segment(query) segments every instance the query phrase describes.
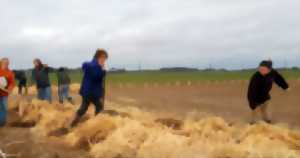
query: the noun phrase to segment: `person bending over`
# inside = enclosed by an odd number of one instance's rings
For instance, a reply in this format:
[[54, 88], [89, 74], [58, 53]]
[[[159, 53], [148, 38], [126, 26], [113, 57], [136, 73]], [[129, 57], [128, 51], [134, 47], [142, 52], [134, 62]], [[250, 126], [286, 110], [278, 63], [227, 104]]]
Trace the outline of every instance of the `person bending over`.
[[80, 94], [82, 97], [82, 103], [78, 111], [77, 112], [76, 116], [71, 125], [71, 127], [73, 127], [77, 125], [80, 120], [81, 117], [85, 114], [88, 109], [88, 108], [91, 103], [94, 104], [95, 108], [95, 115], [96, 115], [102, 111], [104, 107], [104, 102], [105, 84], [104, 86], [105, 80], [106, 72], [104, 68], [105, 67], [105, 63], [108, 58], [108, 54], [105, 50], [101, 49], [98, 49], [95, 54], [93, 59], [89, 62], [85, 62], [82, 67], [83, 73], [84, 73], [82, 82], [80, 90]]
[[252, 117], [251, 124], [257, 123], [256, 122], [256, 116], [259, 110], [261, 113], [264, 121], [268, 123], [272, 123], [272, 121], [268, 113], [268, 103], [271, 98], [270, 93], [274, 81], [279, 87], [280, 87], [285, 90], [288, 90], [289, 86], [285, 80], [279, 72], [272, 68], [272, 61], [269, 61], [265, 60], [260, 63], [258, 70], [252, 77], [248, 88], [248, 99], [250, 107], [252, 111]]

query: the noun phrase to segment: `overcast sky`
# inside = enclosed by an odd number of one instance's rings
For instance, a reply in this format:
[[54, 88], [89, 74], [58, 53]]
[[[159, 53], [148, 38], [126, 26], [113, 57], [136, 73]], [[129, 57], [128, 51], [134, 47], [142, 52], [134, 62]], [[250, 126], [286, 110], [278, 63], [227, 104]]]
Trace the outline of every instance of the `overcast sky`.
[[32, 59], [38, 57], [48, 64], [55, 67], [62, 66], [79, 67], [83, 61], [90, 60], [97, 48], [106, 48], [110, 53], [109, 67], [124, 67], [132, 69], [137, 68], [140, 63], [143, 68], [153, 68], [177, 66], [185, 66], [203, 68], [210, 66], [239, 69], [240, 68], [255, 67], [261, 59], [272, 58], [277, 66], [300, 66], [300, 0], [294, 0], [84, 0], [0, 0], [0, 57], [10, 57], [13, 68], [27, 68], [32, 66]]

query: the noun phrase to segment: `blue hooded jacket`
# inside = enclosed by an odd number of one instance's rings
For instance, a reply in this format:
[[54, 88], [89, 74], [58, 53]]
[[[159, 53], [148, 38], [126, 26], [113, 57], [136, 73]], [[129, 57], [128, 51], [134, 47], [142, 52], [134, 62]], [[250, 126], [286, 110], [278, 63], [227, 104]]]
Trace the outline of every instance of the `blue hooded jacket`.
[[84, 73], [82, 82], [80, 90], [80, 95], [83, 97], [91, 97], [95, 99], [99, 99], [104, 97], [105, 89], [105, 81], [106, 71], [98, 64], [97, 60], [93, 60], [90, 62], [85, 62], [82, 66], [83, 73]]

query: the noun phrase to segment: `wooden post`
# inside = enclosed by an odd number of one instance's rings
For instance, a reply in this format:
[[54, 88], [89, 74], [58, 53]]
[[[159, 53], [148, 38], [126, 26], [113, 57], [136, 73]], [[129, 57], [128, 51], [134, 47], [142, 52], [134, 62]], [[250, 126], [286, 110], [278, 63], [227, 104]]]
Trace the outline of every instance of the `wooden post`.
[[187, 86], [191, 86], [192, 84], [192, 82], [191, 81], [187, 81]]

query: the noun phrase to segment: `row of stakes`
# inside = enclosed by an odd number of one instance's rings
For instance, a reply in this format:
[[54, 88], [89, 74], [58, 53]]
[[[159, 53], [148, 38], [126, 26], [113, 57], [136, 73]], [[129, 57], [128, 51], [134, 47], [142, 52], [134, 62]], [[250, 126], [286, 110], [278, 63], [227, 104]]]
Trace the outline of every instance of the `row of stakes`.
[[[185, 81], [167, 82], [163, 83], [153, 82], [146, 82], [142, 84], [144, 88], [145, 87], [151, 87], [168, 86], [193, 86], [197, 85], [199, 86], [203, 86], [207, 85], [207, 86], [211, 85], [226, 84], [247, 84], [250, 82], [247, 80], [221, 80], [223, 81], [217, 80], [212, 80], [210, 81]], [[130, 83], [119, 83], [117, 84], [119, 88], [128, 87], [133, 87], [137, 85], [138, 84]], [[296, 81], [300, 84], [300, 78]]]
[[[144, 88], [151, 87], [168, 86], [194, 86], [198, 85], [201, 86], [210, 85], [227, 84], [245, 84], [249, 82], [246, 80], [239, 80], [221, 81], [216, 80], [214, 81], [196, 81], [198, 82], [192, 81], [184, 81], [168, 82], [164, 83], [152, 82], [146, 82], [142, 84]], [[130, 83], [119, 83], [117, 84], [119, 88], [132, 87], [136, 86], [138, 84]]]

